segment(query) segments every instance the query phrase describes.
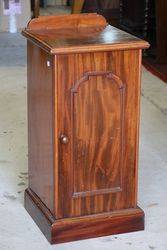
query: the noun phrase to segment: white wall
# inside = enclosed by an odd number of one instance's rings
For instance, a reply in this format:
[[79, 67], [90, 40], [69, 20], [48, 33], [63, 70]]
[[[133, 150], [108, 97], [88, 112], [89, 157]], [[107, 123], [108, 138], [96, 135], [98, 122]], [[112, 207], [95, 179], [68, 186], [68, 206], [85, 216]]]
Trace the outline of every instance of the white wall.
[[[16, 19], [18, 30], [22, 29], [23, 28], [27, 25], [27, 23], [30, 19], [31, 15], [30, 6], [30, 0], [20, 0], [21, 2], [21, 6], [22, 14], [18, 15], [16, 15]], [[4, 16], [3, 13], [3, 2], [4, 1], [0, 0], [0, 31], [9, 31], [9, 16]]]

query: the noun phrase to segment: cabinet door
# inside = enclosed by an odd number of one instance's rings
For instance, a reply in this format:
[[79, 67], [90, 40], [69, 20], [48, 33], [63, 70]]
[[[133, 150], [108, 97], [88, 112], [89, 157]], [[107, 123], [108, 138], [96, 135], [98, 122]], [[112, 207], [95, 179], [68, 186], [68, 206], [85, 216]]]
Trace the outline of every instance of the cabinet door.
[[56, 218], [71, 217], [101, 213], [122, 209], [136, 207], [136, 152], [138, 128], [138, 112], [139, 64], [139, 51], [121, 51], [119, 52], [92, 53], [69, 55], [62, 55], [57, 57], [56, 65], [57, 73], [57, 93], [58, 99], [57, 106], [57, 124], [56, 128], [58, 139], [57, 147], [58, 149], [57, 155], [56, 190]]

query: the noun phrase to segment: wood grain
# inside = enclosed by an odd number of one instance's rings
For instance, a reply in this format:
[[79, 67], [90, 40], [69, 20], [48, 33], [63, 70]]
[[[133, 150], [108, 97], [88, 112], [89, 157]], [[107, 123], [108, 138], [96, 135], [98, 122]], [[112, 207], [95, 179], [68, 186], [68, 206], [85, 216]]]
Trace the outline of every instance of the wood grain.
[[[121, 178], [123, 147], [123, 142], [121, 138], [123, 131], [123, 121], [124, 113], [123, 115], [124, 86], [120, 79], [110, 72], [89, 72], [84, 74], [86, 76], [76, 83], [72, 89], [72, 113], [73, 117], [72, 123], [74, 133], [72, 137], [73, 153], [71, 165], [75, 166], [74, 169], [74, 192], [73, 197], [80, 196], [92, 195], [96, 193], [100, 194], [103, 193], [116, 192], [121, 189]], [[112, 100], [112, 107], [111, 104], [111, 98]]]
[[105, 236], [107, 235], [118, 234], [143, 230], [144, 228], [144, 214], [142, 210], [138, 208], [134, 209], [129, 209], [122, 211], [118, 211], [117, 213], [109, 214], [105, 214], [99, 215], [73, 219], [69, 219], [60, 221], [54, 223], [52, 229], [52, 243], [62, 243], [66, 242], [79, 240], [91, 238]]
[[45, 205], [41, 201], [29, 188], [25, 193], [25, 200], [26, 208], [28, 212], [32, 217], [40, 228], [45, 236], [51, 244], [55, 244], [78, 240], [91, 238], [109, 235], [128, 232], [132, 232], [144, 229], [144, 214], [142, 210], [138, 207], [134, 209], [130, 209], [120, 210], [116, 212], [102, 214], [98, 214], [90, 216], [78, 217], [69, 219], [55, 220], [54, 217]]
[[[132, 231], [144, 229], [144, 213], [137, 205], [138, 153], [139, 129], [140, 95], [141, 49], [147, 47], [148, 43], [142, 41], [112, 27], [108, 25], [103, 31], [88, 25], [88, 29], [76, 27], [84, 26], [88, 22], [95, 26], [95, 19], [102, 18], [94, 15], [92, 21], [84, 19], [80, 16], [64, 18], [45, 17], [39, 20], [35, 20], [29, 24], [29, 29], [23, 32], [28, 39], [28, 129], [29, 187], [25, 193], [25, 207], [45, 235], [51, 243], [57, 243]], [[65, 25], [65, 20], [76, 24], [74, 28], [52, 29], [55, 23]], [[49, 21], [52, 27], [48, 29]]]
[[[58, 74], [57, 82], [62, 82], [58, 87], [58, 114], [62, 114], [58, 118], [58, 133], [67, 135], [70, 142], [66, 145], [59, 143], [59, 157], [57, 165], [59, 166], [59, 193], [64, 194], [57, 200], [57, 218], [70, 217], [99, 213], [121, 209], [136, 207], [137, 205], [136, 199], [137, 193], [136, 185], [137, 181], [137, 158], [139, 105], [140, 72], [138, 71], [141, 61], [141, 53], [137, 50], [131, 51], [121, 51], [98, 53], [91, 53], [68, 55], [61, 55], [57, 56], [57, 70]], [[79, 87], [73, 103], [71, 100], [71, 89], [75, 88], [76, 83], [83, 77], [85, 72], [94, 72], [106, 72], [110, 71], [115, 75], [119, 77], [125, 86], [125, 94], [122, 108], [121, 107], [120, 92], [116, 85], [109, 79], [100, 76], [90, 77], [90, 80], [85, 82]], [[124, 110], [124, 123], [121, 136], [117, 129], [121, 129], [120, 116], [122, 116], [120, 109]], [[118, 164], [121, 157], [121, 152], [119, 146], [123, 140], [123, 164]], [[107, 133], [116, 137], [111, 144], [106, 141], [110, 138]], [[108, 173], [113, 173], [112, 178], [108, 180], [107, 169], [110, 169]], [[104, 105], [102, 109], [99, 101], [103, 98]], [[122, 173], [122, 184], [120, 184], [120, 173]], [[103, 163], [103, 168], [99, 168], [99, 163]], [[100, 98], [97, 91], [100, 90]], [[80, 64], [80, 68], [75, 66]], [[97, 140], [101, 140], [99, 145]], [[80, 155], [85, 154], [84, 158]]]
[[70, 15], [66, 14], [67, 15], [49, 16], [41, 16], [37, 18], [31, 20], [28, 24], [27, 29], [30, 30], [43, 30], [48, 29], [46, 30], [59, 29], [68, 29], [72, 27], [74, 29], [86, 28], [93, 27], [97, 28], [96, 27], [100, 28], [101, 26], [102, 30], [107, 24], [106, 21], [104, 17], [95, 13], [92, 13], [88, 14], [74, 14]]
[[74, 14], [76, 15], [55, 16], [41, 17], [37, 19], [33, 19], [28, 25], [27, 29], [23, 30], [22, 33], [25, 37], [52, 54], [58, 54], [75, 53], [95, 51], [120, 50], [127, 49], [146, 48], [150, 45], [147, 42], [142, 40], [116, 28], [111, 26], [104, 23], [104, 18], [99, 15], [93, 14]]
[[54, 211], [54, 182], [53, 170], [54, 172], [53, 163], [53, 134], [54, 136], [53, 127], [53, 83], [52, 85], [53, 76], [52, 67], [47, 67], [47, 60], [52, 64], [52, 57], [46, 53], [46, 52], [35, 46], [32, 43], [28, 42], [28, 48], [27, 52], [28, 62], [27, 66], [28, 76], [28, 142], [28, 156], [29, 179], [29, 186], [41, 199], [48, 207], [52, 211]]

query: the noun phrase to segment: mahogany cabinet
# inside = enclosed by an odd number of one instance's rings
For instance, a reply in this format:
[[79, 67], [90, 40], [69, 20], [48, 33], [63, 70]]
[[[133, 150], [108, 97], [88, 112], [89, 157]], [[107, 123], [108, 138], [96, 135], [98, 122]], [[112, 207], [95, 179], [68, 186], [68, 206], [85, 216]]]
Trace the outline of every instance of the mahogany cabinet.
[[140, 230], [144, 229], [144, 213], [137, 205], [137, 178], [138, 146], [140, 91], [141, 50], [148, 47], [148, 43], [108, 25], [102, 16], [95, 14], [76, 14], [71, 15], [40, 17], [31, 21], [22, 33], [28, 40], [27, 46], [28, 68], [28, 131], [29, 187], [25, 193], [25, 205], [26, 209], [51, 243], [56, 243]]
[[[156, 34], [158, 30], [157, 28], [158, 18], [156, 21], [156, 10], [161, 4], [159, 3], [162, 1], [149, 0], [120, 0], [120, 28], [140, 38], [145, 39], [150, 42], [150, 49], [146, 51], [145, 55], [152, 55], [156, 54], [157, 40]], [[166, 12], [165, 5], [164, 3], [162, 4], [164, 11], [165, 14]], [[165, 41], [165, 36], [164, 35], [164, 39], [160, 39]], [[161, 0], [164, 2], [165, 2], [165, 0]]]
[[120, 27], [126, 31], [127, 31], [139, 37], [147, 39], [148, 38], [149, 24], [150, 23], [149, 21], [151, 12], [151, 8], [152, 6], [154, 1], [146, 0], [135, 0], [137, 1], [129, 0], [120, 0]]

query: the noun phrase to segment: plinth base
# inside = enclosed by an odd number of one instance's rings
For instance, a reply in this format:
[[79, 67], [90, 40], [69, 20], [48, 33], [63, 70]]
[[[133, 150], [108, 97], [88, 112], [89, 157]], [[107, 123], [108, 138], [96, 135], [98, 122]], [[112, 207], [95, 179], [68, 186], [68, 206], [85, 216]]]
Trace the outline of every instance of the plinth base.
[[131, 232], [142, 230], [144, 229], [144, 212], [139, 207], [130, 209], [121, 210], [113, 212], [79, 217], [72, 218], [68, 218], [56, 220], [49, 210], [34, 193], [29, 188], [25, 192], [25, 207], [28, 212], [51, 244], [55, 244], [60, 243], [72, 241], [97, 237], [110, 235]]

